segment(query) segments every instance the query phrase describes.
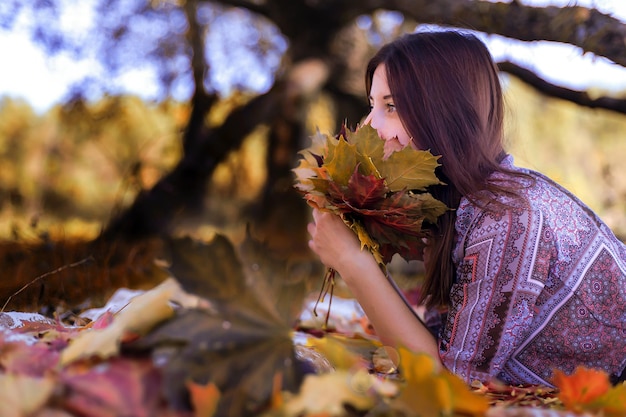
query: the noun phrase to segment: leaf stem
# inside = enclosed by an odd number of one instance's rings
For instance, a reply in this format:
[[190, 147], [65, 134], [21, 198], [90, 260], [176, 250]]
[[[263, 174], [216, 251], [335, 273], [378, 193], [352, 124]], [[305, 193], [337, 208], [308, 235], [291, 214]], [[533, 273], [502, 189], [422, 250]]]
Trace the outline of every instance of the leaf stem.
[[317, 308], [319, 303], [324, 301], [325, 295], [328, 294], [330, 295], [328, 310], [327, 310], [324, 324], [323, 328], [325, 329], [328, 327], [328, 323], [330, 314], [330, 308], [331, 306], [335, 283], [335, 277], [336, 271], [332, 268], [328, 268], [325, 274], [323, 282], [322, 287], [319, 294], [313, 309], [313, 313], [317, 318]]

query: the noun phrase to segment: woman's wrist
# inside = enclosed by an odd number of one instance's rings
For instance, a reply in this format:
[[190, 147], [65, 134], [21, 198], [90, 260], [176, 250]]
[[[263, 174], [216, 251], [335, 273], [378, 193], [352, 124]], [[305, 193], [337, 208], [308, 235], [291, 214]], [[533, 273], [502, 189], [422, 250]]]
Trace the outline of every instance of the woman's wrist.
[[349, 253], [342, 253], [338, 259], [337, 266], [334, 268], [339, 274], [348, 286], [356, 285], [366, 277], [371, 275], [373, 270], [375, 272], [380, 271], [380, 267], [371, 253], [367, 249], [363, 248]]

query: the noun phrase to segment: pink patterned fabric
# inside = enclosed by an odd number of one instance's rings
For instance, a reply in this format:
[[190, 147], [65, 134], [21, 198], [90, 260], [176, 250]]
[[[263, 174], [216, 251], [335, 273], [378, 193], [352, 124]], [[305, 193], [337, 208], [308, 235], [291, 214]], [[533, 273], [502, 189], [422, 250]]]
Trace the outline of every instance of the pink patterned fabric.
[[485, 211], [463, 199], [457, 213], [457, 242], [453, 257], [457, 272], [456, 281], [451, 290], [451, 302], [445, 326], [440, 331], [440, 355], [445, 367], [469, 381], [497, 379], [510, 384], [550, 384], [553, 368], [569, 373], [579, 365], [606, 370], [610, 375], [619, 376], [626, 365], [626, 247], [590, 209], [567, 191], [543, 175], [513, 166], [513, 159], [509, 156], [502, 162], [510, 168], [530, 173], [536, 180], [535, 186], [523, 189], [523, 201], [500, 200], [513, 204], [513, 208], [495, 213]]

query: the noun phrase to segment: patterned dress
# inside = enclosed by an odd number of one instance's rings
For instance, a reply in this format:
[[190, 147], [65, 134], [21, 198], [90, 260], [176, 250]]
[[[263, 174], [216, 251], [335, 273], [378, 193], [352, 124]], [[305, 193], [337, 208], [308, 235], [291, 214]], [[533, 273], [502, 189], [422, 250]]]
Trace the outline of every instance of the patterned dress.
[[447, 368], [470, 382], [474, 380], [485, 381], [496, 378], [508, 384], [551, 384], [552, 369], [559, 369], [569, 374], [579, 365], [603, 370], [617, 379], [626, 367], [626, 247], [592, 211], [569, 192], [541, 174], [514, 166], [512, 157], [507, 156], [503, 162], [508, 168], [526, 172], [536, 179], [535, 185], [522, 190], [523, 199], [512, 201], [503, 197], [502, 202], [514, 205], [497, 213], [485, 211], [463, 198], [458, 210], [456, 223], [457, 241], [453, 255], [457, 276], [451, 291], [451, 302], [446, 321], [439, 334], [440, 357]]

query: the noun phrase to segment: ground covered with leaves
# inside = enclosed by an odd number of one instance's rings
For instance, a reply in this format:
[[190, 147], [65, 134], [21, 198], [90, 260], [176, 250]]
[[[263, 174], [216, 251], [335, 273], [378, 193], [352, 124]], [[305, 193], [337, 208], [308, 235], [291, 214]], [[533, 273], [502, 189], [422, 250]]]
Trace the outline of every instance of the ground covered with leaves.
[[[555, 374], [555, 388], [535, 386], [513, 387], [493, 382], [468, 384], [437, 366], [430, 356], [381, 346], [355, 301], [338, 296], [319, 303], [314, 315], [315, 287], [324, 272], [307, 262], [284, 259], [250, 236], [235, 245], [229, 238], [219, 234], [207, 243], [186, 238], [170, 239], [112, 253], [107, 262], [119, 268], [132, 266], [137, 275], [127, 287], [109, 270], [116, 291], [105, 296], [94, 293], [92, 299], [106, 298], [102, 306], [50, 312], [28, 310], [25, 294], [46, 291], [54, 274], [44, 274], [13, 290], [0, 313], [0, 415], [8, 417], [84, 417], [333, 416], [559, 416], [626, 416], [626, 385], [611, 386], [605, 373], [581, 368], [572, 375]], [[72, 261], [50, 268], [51, 273], [71, 275], [70, 270], [92, 268], [76, 254]], [[129, 256], [134, 256], [135, 262], [126, 263]], [[141, 279], [142, 272], [151, 279]]]

